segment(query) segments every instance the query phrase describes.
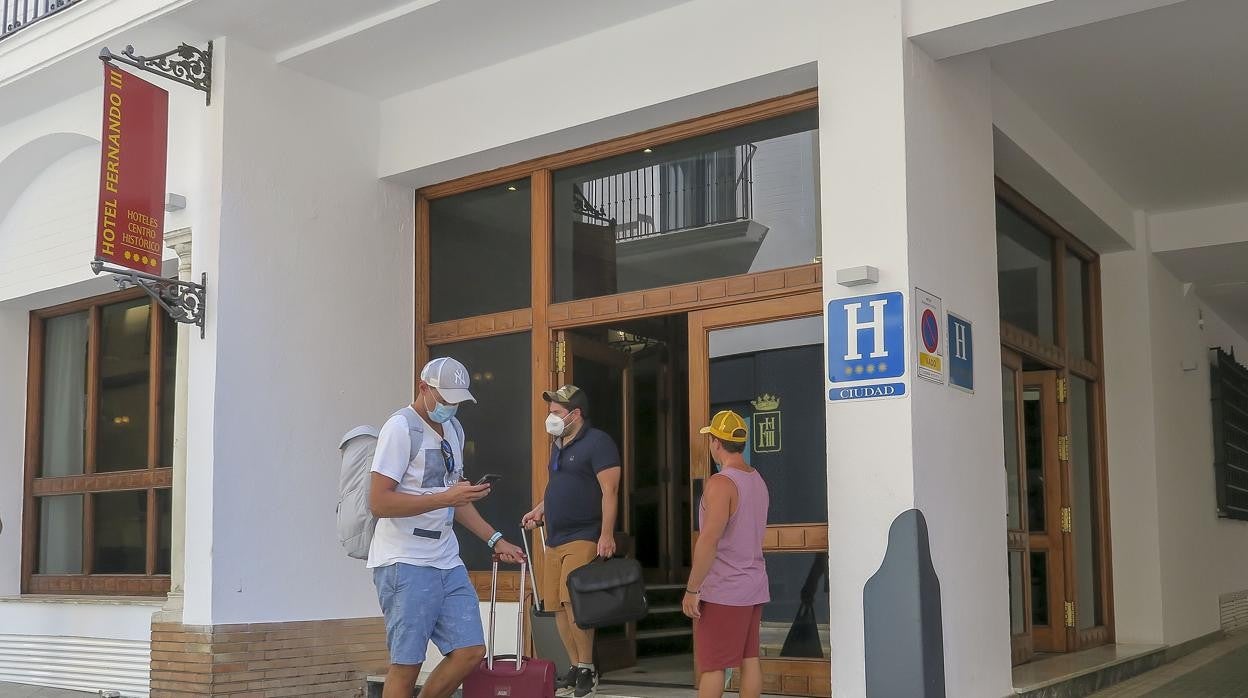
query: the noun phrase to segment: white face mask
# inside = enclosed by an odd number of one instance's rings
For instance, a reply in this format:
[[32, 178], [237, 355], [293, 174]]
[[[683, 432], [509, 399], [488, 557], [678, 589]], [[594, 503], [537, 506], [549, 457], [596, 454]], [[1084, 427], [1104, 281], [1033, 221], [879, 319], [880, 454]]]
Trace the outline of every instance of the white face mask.
[[567, 426], [562, 418], [555, 414], [550, 413], [545, 422], [545, 428], [548, 433], [555, 437], [562, 436], [565, 431]]

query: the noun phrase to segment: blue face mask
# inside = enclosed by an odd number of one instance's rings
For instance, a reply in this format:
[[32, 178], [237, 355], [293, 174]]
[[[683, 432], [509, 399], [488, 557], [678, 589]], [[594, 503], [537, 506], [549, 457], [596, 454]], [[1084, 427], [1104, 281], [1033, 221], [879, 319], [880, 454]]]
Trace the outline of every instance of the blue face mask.
[[446, 422], [456, 414], [457, 410], [457, 405], [449, 405], [438, 402], [435, 397], [435, 405], [433, 409], [428, 410], [428, 416], [435, 422], [440, 424]]

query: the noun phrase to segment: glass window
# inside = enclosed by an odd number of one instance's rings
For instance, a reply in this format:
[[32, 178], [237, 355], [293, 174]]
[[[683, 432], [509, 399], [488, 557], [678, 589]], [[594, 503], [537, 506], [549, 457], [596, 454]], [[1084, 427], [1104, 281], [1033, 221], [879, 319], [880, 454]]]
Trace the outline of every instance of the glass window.
[[[164, 485], [172, 464], [174, 387], [178, 325], [145, 296], [123, 291], [81, 304], [90, 308], [57, 315], [55, 311], [36, 311], [35, 316], [42, 324], [40, 399], [38, 442], [26, 446], [40, 452], [33, 483], [42, 485], [47, 478], [58, 478], [56, 496], [28, 496], [25, 504], [38, 514], [31, 534], [35, 541], [35, 575], [22, 580], [27, 593], [162, 593], [169, 580], [155, 579], [121, 590], [101, 575], [169, 575], [171, 570], [171, 492]], [[161, 375], [151, 375], [152, 351], [160, 353]], [[123, 490], [110, 489], [120, 484], [109, 474], [128, 470]], [[82, 575], [69, 589], [64, 581], [46, 576]], [[149, 570], [148, 559], [155, 552], [155, 568]], [[155, 446], [157, 463], [149, 462]], [[86, 456], [93, 453], [94, 471]], [[94, 424], [88, 425], [87, 414], [93, 414]]]
[[822, 321], [818, 316], [712, 331], [709, 336], [710, 364], [710, 413], [730, 408], [747, 418], [751, 432], [746, 461], [756, 468], [767, 483], [770, 499], [769, 524], [825, 522], [827, 518], [826, 440], [823, 371]]
[[558, 171], [554, 175], [554, 300], [558, 302], [659, 287], [811, 263], [820, 253], [817, 148], [817, 113], [814, 109]]
[[1023, 397], [1024, 423], [1024, 454], [1026, 461], [1027, 483], [1028, 530], [1032, 532], [1042, 532], [1046, 530], [1045, 487], [1045, 468], [1044, 435], [1042, 392], [1038, 389], [1026, 388]]
[[1022, 530], [1019, 446], [1016, 372], [1006, 366], [1002, 366], [1004, 448], [1004, 460], [1007, 479], [1007, 528], [1011, 530]]
[[44, 326], [44, 348], [42, 414], [42, 463], [41, 476], [50, 477], [82, 474], [84, 470], [85, 436], [87, 397], [88, 313], [80, 312], [47, 320]]
[[38, 500], [40, 505], [40, 528], [38, 565], [37, 574], [81, 574], [83, 570], [83, 494], [43, 497]]
[[998, 201], [996, 206], [997, 218], [998, 277], [1001, 319], [1050, 343], [1054, 343], [1053, 243], [1052, 239], [1008, 206]]
[[509, 183], [434, 200], [429, 203], [430, 269], [430, 320], [436, 322], [528, 307], [531, 300], [530, 238], [531, 232], [531, 200], [529, 179]]
[[1031, 561], [1031, 593], [1032, 619], [1033, 625], [1042, 626], [1049, 626], [1048, 564], [1048, 557], [1046, 552], [1030, 552]]
[[784, 657], [817, 659], [830, 657], [830, 616], [828, 586], [828, 553], [765, 553], [771, 601], [764, 605], [760, 634], [760, 656], [766, 658]]
[[1024, 595], [1026, 582], [1023, 569], [1024, 555], [1023, 551], [1011, 550], [1008, 554], [1009, 595], [1011, 626], [1011, 635], [1017, 635], [1026, 631], [1025, 599]]
[[173, 467], [173, 456], [176, 364], [177, 360], [177, 339], [178, 325], [170, 316], [162, 313], [162, 336], [163, 340], [159, 398], [161, 408], [160, 431], [160, 458], [156, 467]]
[[171, 562], [172, 534], [171, 530], [172, 516], [172, 499], [171, 490], [167, 489], [156, 490], [158, 523], [157, 538], [157, 551], [156, 574], [170, 574]]
[[1078, 358], [1087, 358], [1090, 354], [1088, 347], [1088, 333], [1086, 329], [1085, 310], [1088, 306], [1087, 291], [1087, 264], [1077, 256], [1068, 252], [1065, 259], [1064, 276], [1067, 340], [1067, 346], [1070, 356]]
[[146, 570], [146, 542], [148, 499], [146, 490], [101, 493], [93, 495], [94, 507], [94, 559], [93, 572], [103, 574], [144, 574]]
[[1103, 621], [1100, 599], [1099, 550], [1096, 543], [1099, 539], [1097, 513], [1097, 486], [1094, 449], [1091, 436], [1093, 429], [1092, 391], [1094, 386], [1084, 379], [1071, 375], [1069, 401], [1070, 407], [1072, 474], [1072, 526], [1078, 600], [1077, 628], [1084, 629], [1100, 625]]
[[96, 472], [144, 469], [148, 464], [149, 409], [151, 330], [151, 301], [145, 297], [130, 301], [101, 307], [99, 409], [96, 456]]
[[[465, 429], [464, 476], [473, 481], [488, 473], [502, 475], [503, 479], [494, 485], [490, 496], [475, 503], [482, 516], [511, 542], [519, 545], [519, 521], [532, 506], [531, 459], [529, 451], [533, 431], [530, 334], [526, 332], [465, 341], [431, 347], [431, 358], [450, 356], [462, 362], [471, 374], [471, 390], [478, 402], [461, 406], [457, 416]], [[489, 549], [474, 536], [461, 531], [461, 556], [469, 570], [489, 570], [491, 557]]]

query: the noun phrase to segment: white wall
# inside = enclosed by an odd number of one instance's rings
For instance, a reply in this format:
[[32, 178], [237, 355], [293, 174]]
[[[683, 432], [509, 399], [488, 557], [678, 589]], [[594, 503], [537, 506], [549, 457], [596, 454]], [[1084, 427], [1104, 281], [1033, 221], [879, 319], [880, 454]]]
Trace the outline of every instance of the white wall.
[[0, 482], [6, 483], [0, 490], [0, 564], [0, 596], [16, 594], [20, 591], [20, 564], [21, 560], [23, 477], [26, 402], [25, 392], [29, 318], [27, 312], [0, 304], [0, 383], [3, 387], [0, 391]]
[[214, 116], [205, 136], [220, 154], [219, 218], [196, 231], [196, 272], [208, 271], [210, 288], [208, 337], [193, 339], [189, 399], [194, 409], [188, 429], [187, 624], [219, 624], [379, 615], [370, 576], [361, 562], [348, 559], [337, 544], [334, 512], [337, 494], [337, 439], [357, 423], [377, 423], [411, 398], [413, 345], [413, 192], [377, 181], [376, 103], [276, 66], [270, 58], [228, 38], [216, 44]]
[[949, 695], [1001, 695], [1011, 688], [1007, 561], [1003, 529], [1006, 513], [999, 352], [999, 315], [995, 249], [996, 231], [993, 187], [992, 114], [988, 57], [972, 55], [935, 63], [914, 45], [907, 45], [906, 116], [906, 186], [911, 284], [942, 298], [945, 311], [954, 312], [974, 323], [974, 395], [943, 385], [912, 379], [915, 506], [923, 512], [930, 528], [932, 557], [941, 582], [946, 678]]
[[[0, 302], [72, 284], [94, 277], [89, 269], [96, 233], [99, 166], [99, 135], [103, 89], [97, 88], [56, 104], [29, 117], [0, 126]], [[177, 89], [170, 91], [169, 148], [166, 190], [186, 195], [200, 176], [200, 152], [198, 134], [204, 109], [201, 99]], [[191, 225], [199, 203], [191, 196], [186, 210], [165, 214], [166, 231]], [[167, 249], [163, 258], [170, 261], [175, 255]]]
[[[31, 116], [0, 125], [0, 323], [0, 481], [12, 486], [0, 487], [0, 596], [15, 596], [20, 592], [22, 512], [29, 323], [31, 311], [117, 290], [109, 276], [95, 277], [88, 269], [95, 234], [98, 187], [101, 89], [95, 89], [59, 102]], [[0, 632], [9, 637], [77, 637], [103, 641], [148, 642], [153, 603], [96, 603], [85, 598], [66, 603], [0, 601]], [[198, 143], [190, 133], [197, 125], [198, 114], [175, 92], [171, 94], [170, 190], [185, 190], [196, 171]], [[166, 226], [192, 225], [195, 202], [193, 196], [186, 210], [166, 216]], [[37, 666], [37, 660], [9, 664], [9, 675]]]
[[[829, 47], [825, 34], [834, 16], [828, 4], [811, 0], [790, 0], [782, 13], [770, 5], [742, 0], [694, 0], [663, 11], [592, 33], [384, 101], [382, 107], [380, 174], [386, 176], [420, 171], [410, 182], [422, 185], [631, 133], [813, 86], [811, 72], [793, 72], [764, 84], [746, 81], [814, 63]], [[748, 42], [727, 51], [722, 37], [740, 36], [748, 26]], [[611, 89], [585, 91], [576, 87], [599, 85], [605, 71], [611, 71]], [[620, 49], [628, 51], [627, 70], [614, 71]], [[663, 51], [604, 48], [663, 46]], [[703, 94], [715, 89], [731, 87], [727, 92]]]
[[1248, 352], [1248, 340], [1228, 326], [1187, 286], [1174, 277], [1148, 249], [1149, 223], [1140, 213], [1137, 250], [1102, 256], [1111, 527], [1114, 567], [1115, 610], [1118, 641], [1177, 644], [1219, 630], [1219, 595], [1248, 589], [1248, 523], [1218, 519], [1215, 511], [1208, 347], [1236, 347], [1237, 352]]
[[[1208, 348], [1212, 346], [1235, 347], [1242, 352], [1248, 341], [1232, 332], [1194, 293], [1184, 294], [1184, 286], [1154, 256], [1150, 261], [1154, 384], [1157, 392], [1155, 427], [1159, 491], [1165, 493], [1159, 500], [1165, 631], [1167, 643], [1181, 642], [1216, 631], [1219, 627], [1218, 595], [1248, 589], [1248, 523], [1217, 519], [1215, 507]], [[1183, 362], [1194, 362], [1196, 370], [1184, 371]], [[1200, 314], [1204, 315], [1205, 330], [1198, 325]]]

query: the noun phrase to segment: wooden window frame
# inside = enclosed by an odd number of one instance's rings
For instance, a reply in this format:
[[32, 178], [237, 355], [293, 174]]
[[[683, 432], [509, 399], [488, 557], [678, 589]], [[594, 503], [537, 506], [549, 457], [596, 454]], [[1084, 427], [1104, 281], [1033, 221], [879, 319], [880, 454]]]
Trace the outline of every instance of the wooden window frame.
[[[547, 409], [540, 392], [554, 387], [552, 347], [559, 329], [703, 309], [754, 300], [786, 297], [822, 289], [822, 265], [817, 263], [639, 291], [553, 303], [553, 171], [659, 145], [680, 141], [817, 107], [817, 90], [811, 89], [739, 107], [428, 186], [416, 191], [414, 275], [415, 281], [415, 377], [429, 357], [431, 346], [519, 332], [530, 332], [532, 344], [532, 407], [536, 416]], [[529, 179], [531, 200], [530, 241], [531, 296], [528, 307], [432, 323], [430, 319], [430, 201], [518, 180]], [[499, 599], [515, 601], [518, 597], [518, 572], [500, 572]], [[547, 456], [544, 427], [534, 419], [531, 456], [534, 463], [544, 462]], [[532, 469], [532, 501], [536, 505], [545, 490], [547, 475], [543, 468]], [[481, 598], [488, 598], [490, 572], [469, 572]], [[540, 545], [533, 550], [535, 566], [542, 564]]]
[[[1112, 559], [1108, 489], [1109, 485], [1104, 384], [1102, 379], [1104, 362], [1099, 254], [1001, 179], [995, 178], [995, 197], [1051, 239], [1053, 243], [1053, 270], [1054, 343], [1046, 342], [1036, 335], [1004, 321], [1000, 322], [1002, 349], [1037, 361], [1058, 372], [1059, 378], [1081, 377], [1093, 386], [1090, 409], [1092, 417], [1090, 432], [1093, 474], [1097, 483], [1094, 500], [1097, 529], [1097, 569], [1101, 580], [1100, 599], [1103, 622], [1087, 629], [1069, 628], [1067, 639], [1068, 652], [1114, 642], [1115, 634]], [[1080, 356], [1068, 350], [1065, 286], [1065, 259], [1068, 251], [1086, 264], [1085, 292], [1086, 298], [1083, 317], [1087, 357]], [[1061, 486], [1063, 503], [1071, 503], [1070, 467], [1065, 467]], [[1069, 541], [1064, 547], [1066, 569], [1075, 570], [1074, 545]], [[1070, 434], [1068, 404], [1060, 409], [1062, 434]], [[1077, 599], [1073, 572], [1067, 575], [1066, 599]]]
[[[147, 460], [144, 469], [95, 473], [99, 395], [100, 312], [103, 307], [146, 297], [142, 289], [129, 289], [34, 311], [30, 314], [24, 477], [21, 579], [22, 594], [137, 596], [162, 596], [170, 590], [170, 574], [156, 574], [159, 523], [156, 491], [172, 488], [172, 464], [160, 464], [162, 413], [161, 383], [164, 365], [164, 312], [154, 300], [150, 302], [149, 402]], [[42, 462], [42, 430], [45, 324], [49, 319], [84, 311], [88, 312], [87, 401], [83, 474], [51, 477], [38, 477]], [[145, 574], [91, 574], [94, 551], [94, 494], [124, 491], [145, 491], [147, 495]], [[83, 574], [40, 574], [36, 572], [40, 517], [39, 498], [48, 495], [83, 494]], [[176, 342], [176, 334], [167, 340]]]

